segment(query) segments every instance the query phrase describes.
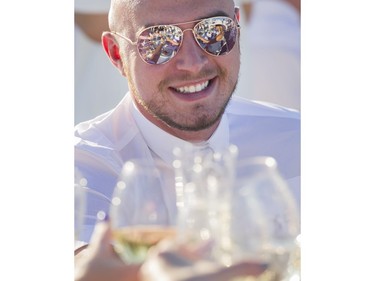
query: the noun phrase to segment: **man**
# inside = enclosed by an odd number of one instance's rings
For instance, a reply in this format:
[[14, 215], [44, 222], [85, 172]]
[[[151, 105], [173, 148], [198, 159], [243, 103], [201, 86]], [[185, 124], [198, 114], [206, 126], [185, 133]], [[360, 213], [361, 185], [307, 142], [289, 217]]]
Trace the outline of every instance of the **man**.
[[[240, 63], [238, 16], [239, 11], [235, 9], [233, 1], [225, 0], [210, 1], [168, 0], [161, 1], [149, 0], [134, 1], [126, 0], [113, 0], [109, 16], [110, 31], [103, 34], [102, 40], [104, 48], [110, 60], [120, 73], [128, 79], [130, 91], [113, 110], [90, 121], [84, 122], [76, 126], [76, 150], [75, 154], [76, 166], [81, 174], [87, 181], [87, 186], [101, 194], [103, 198], [110, 199], [123, 165], [128, 159], [141, 158], [151, 161], [163, 161], [172, 171], [173, 149], [191, 143], [198, 149], [208, 149], [212, 151], [221, 151], [233, 143], [238, 147], [240, 160], [253, 156], [265, 155], [274, 157], [278, 163], [280, 171], [290, 185], [297, 199], [299, 198], [300, 155], [300, 122], [298, 113], [281, 107], [247, 101], [232, 96], [236, 86]], [[162, 191], [165, 205], [171, 217], [176, 216], [175, 189], [166, 186]], [[108, 211], [110, 200], [89, 200], [87, 209], [93, 213], [100, 210]], [[226, 32], [210, 45], [204, 40], [212, 37], [216, 25], [221, 25]], [[79, 239], [89, 242], [94, 225], [85, 225]], [[89, 251], [94, 260], [100, 253]], [[222, 48], [224, 42], [227, 48]]]
[[[238, 148], [240, 160], [248, 157], [264, 155], [274, 157], [282, 174], [290, 185], [297, 199], [299, 195], [300, 157], [300, 121], [298, 112], [281, 107], [252, 102], [232, 96], [236, 86], [240, 64], [239, 28], [238, 23], [239, 10], [235, 8], [232, 0], [203, 1], [179, 0], [141, 0], [137, 1], [123, 0], [113, 0], [109, 16], [109, 26], [111, 31], [103, 34], [102, 40], [104, 48], [111, 62], [128, 81], [130, 91], [113, 110], [92, 120], [77, 125], [75, 132], [76, 137], [75, 154], [76, 167], [87, 181], [88, 187], [96, 190], [106, 197], [111, 198], [113, 190], [124, 163], [131, 158], [141, 158], [151, 161], [163, 161], [173, 171], [172, 163], [174, 159], [173, 147], [182, 147], [188, 143], [193, 144], [196, 149], [206, 149], [219, 152], [234, 143]], [[167, 186], [161, 191], [165, 206], [172, 220], [176, 213], [175, 190]], [[207, 44], [198, 36], [210, 37], [218, 25], [222, 25], [225, 33], [211, 44]], [[94, 226], [86, 225], [86, 229], [81, 234], [81, 240], [88, 241]], [[100, 208], [107, 212], [110, 206], [103, 204]], [[222, 48], [222, 43], [219, 39], [225, 40], [226, 48]], [[94, 209], [99, 207], [89, 203], [89, 208]], [[173, 39], [174, 45], [168, 42]]]

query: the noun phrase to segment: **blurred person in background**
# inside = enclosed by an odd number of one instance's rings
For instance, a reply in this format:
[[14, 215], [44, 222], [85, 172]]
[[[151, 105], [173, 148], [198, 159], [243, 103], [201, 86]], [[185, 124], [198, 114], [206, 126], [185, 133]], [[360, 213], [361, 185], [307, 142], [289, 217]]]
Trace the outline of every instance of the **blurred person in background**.
[[254, 100], [269, 102], [295, 109], [300, 110], [300, 102], [301, 98], [300, 85], [300, 0], [235, 0], [236, 5], [241, 7], [241, 17], [240, 21], [241, 27], [241, 67], [238, 85], [235, 94]]
[[75, 106], [74, 104], [75, 124], [95, 117], [113, 108], [122, 98], [128, 89], [126, 81], [111, 64], [101, 44], [101, 38], [102, 32], [108, 30], [108, 13], [110, 5], [110, 0], [75, 0], [75, 47], [74, 70], [75, 75], [74, 80], [75, 89], [74, 96]]

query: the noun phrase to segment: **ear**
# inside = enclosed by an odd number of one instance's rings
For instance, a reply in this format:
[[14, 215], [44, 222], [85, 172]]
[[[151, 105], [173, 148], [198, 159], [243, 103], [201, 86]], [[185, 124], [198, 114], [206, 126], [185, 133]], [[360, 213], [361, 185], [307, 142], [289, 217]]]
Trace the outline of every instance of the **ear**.
[[240, 8], [237, 6], [235, 6], [235, 17], [236, 17], [238, 24], [240, 21]]
[[[239, 26], [240, 26], [240, 8], [237, 6], [235, 6], [235, 17], [237, 22], [235, 23]], [[240, 36], [241, 29], [239, 27], [238, 31], [238, 39]], [[240, 44], [238, 44], [238, 47], [240, 47]]]
[[122, 75], [126, 76], [124, 72], [123, 63], [122, 59], [120, 55], [118, 42], [117, 41], [114, 36], [114, 35], [109, 32], [103, 32], [102, 37], [102, 45], [105, 51], [113, 65], [119, 70]]

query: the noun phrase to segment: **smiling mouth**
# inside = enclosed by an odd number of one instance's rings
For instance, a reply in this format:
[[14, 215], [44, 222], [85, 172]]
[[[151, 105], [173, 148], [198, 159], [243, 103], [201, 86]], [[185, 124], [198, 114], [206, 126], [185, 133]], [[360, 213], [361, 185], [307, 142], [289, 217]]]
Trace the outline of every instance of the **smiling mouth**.
[[207, 81], [200, 83], [198, 83], [194, 85], [186, 86], [182, 87], [174, 88], [177, 92], [184, 94], [190, 94], [194, 93], [199, 92], [206, 89], [208, 86], [210, 81], [208, 79]]

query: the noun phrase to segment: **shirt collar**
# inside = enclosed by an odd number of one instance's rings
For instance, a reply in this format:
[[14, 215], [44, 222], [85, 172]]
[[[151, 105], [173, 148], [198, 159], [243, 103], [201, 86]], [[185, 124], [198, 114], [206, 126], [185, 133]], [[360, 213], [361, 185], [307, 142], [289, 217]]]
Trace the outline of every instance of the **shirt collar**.
[[[150, 149], [163, 160], [167, 163], [172, 163], [175, 158], [172, 150], [176, 147], [184, 147], [190, 143], [174, 136], [164, 131], [144, 117], [133, 102], [131, 108], [131, 112], [137, 125], [147, 144]], [[209, 140], [195, 145], [199, 148], [209, 146], [215, 153], [223, 150], [229, 146], [229, 124], [225, 112], [222, 117], [219, 125]]]

